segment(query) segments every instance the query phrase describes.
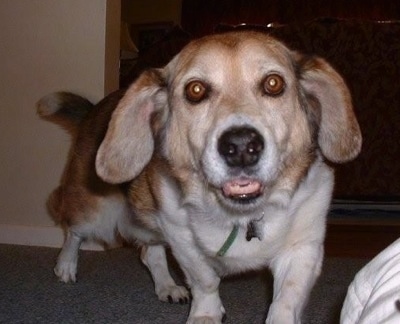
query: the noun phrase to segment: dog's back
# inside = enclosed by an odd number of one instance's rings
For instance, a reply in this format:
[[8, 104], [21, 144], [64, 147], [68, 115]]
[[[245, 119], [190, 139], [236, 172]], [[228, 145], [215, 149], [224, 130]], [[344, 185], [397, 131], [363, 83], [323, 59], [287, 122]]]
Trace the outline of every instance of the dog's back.
[[119, 91], [109, 96], [97, 105], [93, 105], [90, 101], [78, 95], [66, 92], [57, 92], [46, 96], [39, 100], [36, 106], [38, 114], [41, 118], [59, 125], [69, 133], [72, 141], [68, 159], [59, 185], [50, 195], [47, 202], [47, 207], [54, 220], [59, 223], [73, 224], [77, 222], [76, 218], [85, 213], [77, 213], [77, 210], [86, 211], [89, 196], [95, 195], [105, 195], [109, 192], [116, 190], [115, 186], [107, 184], [98, 177], [94, 169], [94, 161], [97, 149], [106, 133], [108, 122], [115, 107], [123, 93]]
[[[44, 119], [51, 121], [61, 126], [71, 134], [72, 140], [69, 156], [59, 185], [50, 195], [47, 203], [48, 209], [53, 218], [64, 226], [66, 235], [65, 240], [54, 270], [60, 281], [67, 282], [76, 281], [78, 254], [79, 247], [84, 240], [97, 240], [108, 245], [113, 245], [122, 238], [127, 241], [140, 240], [154, 244], [143, 248], [141, 256], [144, 263], [151, 271], [157, 274], [154, 279], [159, 300], [177, 302], [187, 301], [189, 297], [188, 291], [184, 287], [176, 286], [169, 274], [166, 262], [164, 246], [158, 244], [162, 238], [156, 227], [150, 220], [141, 219], [135, 221], [133, 216], [134, 212], [128, 205], [126, 193], [127, 183], [111, 184], [104, 181], [96, 174], [95, 161], [98, 148], [107, 131], [110, 118], [114, 110], [124, 93], [123, 91], [117, 91], [94, 105], [82, 97], [68, 93], [55, 93], [42, 98], [37, 105], [38, 114]], [[150, 169], [134, 183], [138, 186], [137, 195], [133, 195], [141, 209], [148, 210], [142, 214], [151, 214], [154, 209], [149, 186], [147, 179], [155, 176]], [[158, 162], [154, 162], [154, 168], [165, 168]], [[143, 229], [143, 220], [147, 229]]]

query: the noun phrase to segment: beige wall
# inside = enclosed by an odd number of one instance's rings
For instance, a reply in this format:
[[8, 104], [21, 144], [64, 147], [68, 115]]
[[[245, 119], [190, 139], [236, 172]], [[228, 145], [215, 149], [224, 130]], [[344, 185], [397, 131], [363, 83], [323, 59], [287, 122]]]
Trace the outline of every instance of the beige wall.
[[44, 206], [47, 195], [58, 183], [68, 150], [69, 138], [61, 129], [54, 125], [38, 119], [35, 113], [34, 104], [43, 95], [56, 90], [68, 90], [84, 95], [93, 101], [101, 99], [104, 95], [118, 87], [118, 72], [120, 5], [120, 0], [0, 0], [0, 183], [0, 236], [2, 228], [12, 228], [16, 226], [51, 227], [53, 223]]

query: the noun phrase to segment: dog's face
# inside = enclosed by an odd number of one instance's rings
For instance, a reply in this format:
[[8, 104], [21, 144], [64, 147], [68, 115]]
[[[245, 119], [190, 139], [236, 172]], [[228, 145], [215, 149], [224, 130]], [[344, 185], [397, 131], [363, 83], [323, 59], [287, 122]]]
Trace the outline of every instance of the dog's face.
[[[173, 62], [167, 68], [170, 76], [171, 92], [169, 96], [172, 112], [167, 132], [167, 155], [180, 163], [201, 173], [209, 186], [216, 194], [221, 202], [232, 209], [245, 209], [252, 208], [267, 195], [277, 180], [290, 167], [287, 162], [300, 169], [294, 173], [302, 172], [312, 158], [313, 134], [307, 115], [300, 101], [299, 85], [296, 74], [295, 65], [289, 51], [279, 43], [265, 37], [248, 37], [236, 34], [233, 38], [221, 36], [192, 44]], [[302, 164], [292, 162], [302, 159]]]
[[352, 108], [348, 90], [340, 76], [323, 60], [314, 58], [306, 59], [290, 50], [274, 39], [260, 33], [243, 32], [211, 36], [192, 42], [162, 70], [145, 72], [129, 89], [115, 111], [105, 139], [100, 147], [97, 159], [97, 171], [102, 178], [110, 182], [122, 182], [134, 178], [150, 160], [155, 146], [159, 145], [163, 154], [182, 178], [195, 176], [216, 195], [221, 203], [230, 210], [243, 211], [255, 208], [262, 202], [269, 199], [279, 191], [290, 195], [320, 150], [325, 157], [334, 162], [341, 162], [352, 158], [358, 154], [361, 144], [361, 135]]

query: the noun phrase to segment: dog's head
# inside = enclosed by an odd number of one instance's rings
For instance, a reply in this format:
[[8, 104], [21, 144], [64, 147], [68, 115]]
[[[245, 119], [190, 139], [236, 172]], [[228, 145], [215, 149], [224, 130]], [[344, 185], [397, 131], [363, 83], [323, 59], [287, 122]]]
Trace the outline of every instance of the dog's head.
[[144, 72], [130, 87], [114, 112], [105, 138], [98, 151], [96, 162], [97, 173], [106, 181], [116, 183], [131, 180], [139, 174], [150, 160], [157, 146], [175, 170], [197, 175], [208, 188], [213, 191], [223, 204], [232, 209], [243, 209], [245, 205], [256, 205], [258, 198], [269, 195], [269, 191], [278, 183], [289, 191], [294, 189], [320, 151], [331, 162], [344, 162], [353, 158], [359, 153], [361, 145], [361, 135], [352, 107], [349, 91], [343, 80], [328, 63], [319, 58], [303, 56], [290, 50], [276, 40], [264, 34], [253, 32], [240, 32], [210, 36], [191, 42], [163, 69]]

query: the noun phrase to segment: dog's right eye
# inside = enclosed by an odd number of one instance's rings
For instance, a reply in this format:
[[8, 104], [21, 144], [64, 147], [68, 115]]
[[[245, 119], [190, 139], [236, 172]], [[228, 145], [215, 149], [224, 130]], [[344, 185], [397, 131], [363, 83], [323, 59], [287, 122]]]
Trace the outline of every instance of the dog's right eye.
[[189, 82], [185, 87], [185, 96], [187, 100], [193, 103], [198, 103], [205, 99], [208, 95], [208, 88], [203, 82], [196, 80]]
[[271, 96], [275, 96], [280, 95], [283, 91], [285, 87], [285, 83], [283, 79], [279, 74], [273, 73], [274, 74], [267, 75], [263, 82], [263, 91], [267, 94]]

